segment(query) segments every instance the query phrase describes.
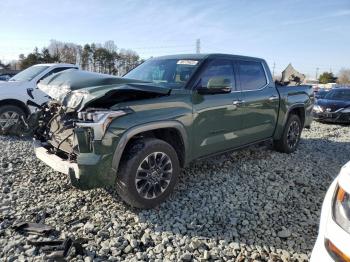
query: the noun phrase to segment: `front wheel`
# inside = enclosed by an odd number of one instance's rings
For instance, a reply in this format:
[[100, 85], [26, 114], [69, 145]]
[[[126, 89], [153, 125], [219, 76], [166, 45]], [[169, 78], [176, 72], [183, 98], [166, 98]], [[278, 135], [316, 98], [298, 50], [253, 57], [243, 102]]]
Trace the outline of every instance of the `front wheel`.
[[291, 153], [295, 151], [300, 141], [300, 139], [302, 128], [301, 122], [299, 116], [298, 116], [294, 114], [290, 115], [285, 126], [281, 139], [277, 140], [274, 141], [274, 147], [277, 151], [287, 153]]
[[4, 106], [0, 106], [0, 130], [4, 130], [10, 127], [18, 122], [22, 116], [25, 116], [25, 112], [19, 107], [14, 105], [2, 105]]
[[130, 205], [135, 207], [148, 209], [156, 206], [163, 202], [170, 194], [173, 190], [177, 182], [180, 168], [178, 157], [176, 152], [172, 146], [162, 140], [151, 138], [147, 138], [136, 141], [127, 149], [121, 161], [116, 183], [117, 191], [121, 198]]

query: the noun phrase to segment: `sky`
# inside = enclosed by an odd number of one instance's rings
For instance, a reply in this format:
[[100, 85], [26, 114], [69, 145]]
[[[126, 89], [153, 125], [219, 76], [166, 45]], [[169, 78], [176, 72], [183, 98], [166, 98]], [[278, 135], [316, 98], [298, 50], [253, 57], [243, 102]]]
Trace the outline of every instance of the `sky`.
[[7, 61], [18, 58], [20, 53], [29, 54], [36, 46], [40, 49], [49, 44], [51, 39], [79, 44], [92, 43], [102, 43], [108, 40], [113, 40], [119, 48], [133, 49], [143, 58], [162, 55], [195, 52], [196, 39], [200, 39], [202, 53], [226, 53], [261, 57], [267, 61], [272, 71], [275, 64], [275, 73], [279, 74], [290, 62], [298, 70], [311, 78], [315, 78], [316, 68], [319, 68], [319, 73], [330, 70], [336, 74], [342, 68], [350, 68], [350, 0], [317, 1], [313, 0], [264, 0], [152, 0], [125, 0], [121, 1], [105, 0], [61, 0], [57, 1], [39, 0], [0, 0], [1, 29], [0, 34], [0, 59]]

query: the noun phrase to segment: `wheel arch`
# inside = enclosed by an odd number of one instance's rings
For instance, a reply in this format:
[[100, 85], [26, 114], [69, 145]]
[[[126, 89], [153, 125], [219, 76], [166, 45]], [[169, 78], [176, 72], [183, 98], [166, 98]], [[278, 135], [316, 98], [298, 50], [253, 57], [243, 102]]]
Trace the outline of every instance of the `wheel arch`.
[[286, 116], [284, 120], [284, 122], [283, 126], [285, 126], [290, 115], [293, 114], [297, 115], [300, 119], [302, 127], [304, 127], [306, 117], [306, 113], [305, 106], [304, 104], [296, 104], [292, 106], [288, 109]]
[[[181, 167], [183, 167], [187, 164], [186, 155], [188, 151], [188, 144], [187, 133], [183, 125], [176, 121], [163, 121], [159, 122], [154, 122], [134, 127], [126, 131], [121, 137], [113, 155], [112, 166], [116, 174], [117, 174], [120, 163], [125, 150], [130, 143], [136, 139], [143, 136], [148, 137], [154, 137], [163, 140], [173, 146], [178, 155]], [[172, 135], [176, 136], [174, 141]], [[175, 139], [181, 139], [179, 141]]]
[[278, 123], [276, 127], [275, 132], [272, 139], [276, 140], [280, 139], [283, 133], [283, 131], [289, 118], [291, 114], [297, 114], [301, 121], [302, 127], [304, 127], [306, 119], [306, 112], [305, 105], [302, 103], [297, 103], [288, 107], [281, 109], [280, 114], [281, 115], [278, 121]]
[[17, 106], [18, 107], [22, 109], [26, 114], [26, 116], [30, 115], [30, 110], [27, 105], [23, 102], [19, 100], [15, 99], [2, 99], [4, 100], [0, 100], [0, 106], [9, 105]]

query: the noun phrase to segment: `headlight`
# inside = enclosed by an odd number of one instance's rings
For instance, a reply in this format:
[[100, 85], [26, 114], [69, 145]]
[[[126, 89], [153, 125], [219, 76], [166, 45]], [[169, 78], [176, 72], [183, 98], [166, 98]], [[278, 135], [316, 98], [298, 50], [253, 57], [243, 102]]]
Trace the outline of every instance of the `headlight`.
[[326, 238], [325, 243], [326, 248], [331, 256], [334, 260], [335, 261], [349, 262], [350, 261], [350, 257], [348, 256], [339, 249], [328, 239], [327, 240]]
[[77, 127], [89, 127], [93, 129], [94, 135], [94, 139], [97, 140], [101, 140], [106, 130], [109, 125], [113, 120], [114, 119], [124, 115], [128, 113], [127, 112], [122, 110], [119, 110], [115, 111], [105, 111], [83, 112], [79, 112], [78, 114], [78, 118], [84, 122], [78, 122], [76, 123]]
[[343, 113], [350, 113], [350, 107], [344, 109], [340, 112]]
[[313, 107], [313, 111], [318, 112], [323, 112], [323, 108], [322, 107], [318, 105], [314, 105]]
[[334, 196], [333, 209], [333, 217], [336, 223], [348, 233], [350, 234], [350, 194], [345, 191], [342, 187], [338, 186], [335, 197]]

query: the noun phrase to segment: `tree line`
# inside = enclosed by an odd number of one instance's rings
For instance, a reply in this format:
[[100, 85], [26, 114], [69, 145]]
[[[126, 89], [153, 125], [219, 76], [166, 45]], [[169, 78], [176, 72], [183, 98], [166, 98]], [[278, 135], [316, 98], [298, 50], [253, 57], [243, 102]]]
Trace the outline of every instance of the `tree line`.
[[340, 70], [337, 77], [331, 72], [323, 72], [319, 77], [319, 83], [323, 84], [332, 83], [337, 83], [343, 85], [349, 85], [350, 83], [350, 69], [346, 69], [344, 68]]
[[37, 46], [32, 53], [29, 53], [26, 57], [23, 53], [19, 57], [19, 61], [21, 69], [27, 68], [35, 64], [42, 63], [67, 63], [79, 65], [81, 69], [96, 72], [121, 76], [143, 62], [143, 61], [135, 51], [128, 49], [119, 49], [112, 40], [107, 41], [103, 44], [98, 43], [86, 44], [82, 46], [74, 43], [63, 42], [55, 40], [51, 40], [49, 46], [43, 48], [40, 52]]

